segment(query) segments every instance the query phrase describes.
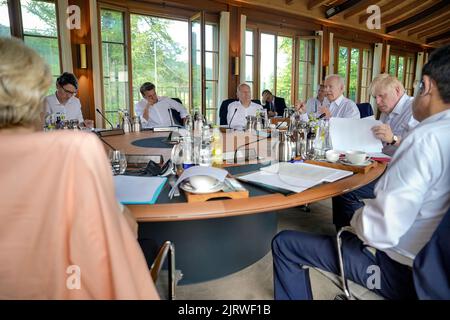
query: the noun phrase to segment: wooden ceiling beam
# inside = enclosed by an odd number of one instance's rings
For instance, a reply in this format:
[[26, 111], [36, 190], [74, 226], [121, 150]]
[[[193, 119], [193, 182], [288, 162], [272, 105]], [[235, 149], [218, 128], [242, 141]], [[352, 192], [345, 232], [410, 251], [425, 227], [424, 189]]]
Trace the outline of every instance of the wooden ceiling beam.
[[[414, 1], [410, 3], [387, 15], [381, 17], [382, 23], [384, 25], [386, 25], [396, 21], [400, 21], [404, 20], [409, 17], [415, 13], [419, 12], [426, 9], [430, 7], [437, 2], [435, 1], [428, 2], [424, 1], [418, 4], [416, 1]], [[399, 18], [405, 15], [409, 15], [407, 17], [401, 18]]]
[[321, 5], [326, 3], [330, 1], [331, 0], [309, 0], [307, 7], [309, 11], [310, 10]]
[[448, 12], [442, 16], [436, 17], [435, 18], [430, 20], [424, 24], [417, 26], [409, 30], [408, 29], [407, 35], [410, 36], [421, 31], [431, 28], [442, 22], [447, 23], [450, 18], [450, 11]]
[[366, 11], [366, 8], [371, 5], [374, 5], [380, 2], [382, 0], [364, 0], [359, 3], [352, 8], [351, 8], [346, 11], [345, 12], [343, 16], [344, 19], [347, 19], [361, 12], [362, 11]]
[[438, 35], [430, 37], [426, 39], [426, 43], [428, 44], [439, 41], [443, 40], [450, 39], [450, 31], [448, 31], [443, 33], [442, 33]]
[[395, 31], [400, 31], [406, 29], [412, 28], [411, 24], [416, 24], [420, 22], [425, 22], [434, 16], [441, 15], [447, 11], [450, 7], [448, 0], [444, 0], [404, 20], [394, 24], [386, 27], [386, 33], [391, 33]]
[[[383, 15], [384, 14], [389, 11], [396, 7], [398, 4], [399, 3], [395, 0], [392, 1], [380, 7], [380, 11]], [[371, 15], [366, 13], [359, 16], [359, 23], [361, 24], [366, 22], [367, 20]]]
[[364, 0], [348, 0], [342, 3], [331, 7], [326, 10], [325, 15], [327, 19], [331, 19], [330, 18], [339, 14], [356, 5], [363, 1]]
[[444, 32], [450, 30], [450, 24], [447, 22], [445, 22], [433, 28], [426, 30], [417, 34], [418, 38], [430, 37], [430, 36]]

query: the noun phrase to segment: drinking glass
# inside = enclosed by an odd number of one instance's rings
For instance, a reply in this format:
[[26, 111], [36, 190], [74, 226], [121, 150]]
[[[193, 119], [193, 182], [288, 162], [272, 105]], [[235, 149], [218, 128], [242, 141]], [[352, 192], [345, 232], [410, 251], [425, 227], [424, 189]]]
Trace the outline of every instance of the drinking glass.
[[127, 167], [127, 162], [125, 153], [119, 150], [110, 150], [109, 154], [109, 158], [111, 163], [112, 169], [113, 174], [116, 175], [123, 174], [125, 171]]

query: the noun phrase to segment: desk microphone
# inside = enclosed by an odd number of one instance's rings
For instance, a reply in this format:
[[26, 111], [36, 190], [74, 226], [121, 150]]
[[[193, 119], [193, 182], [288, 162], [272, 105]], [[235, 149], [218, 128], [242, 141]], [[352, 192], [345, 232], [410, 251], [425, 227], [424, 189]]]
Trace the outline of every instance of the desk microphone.
[[[267, 137], [263, 137], [265, 138], [258, 139], [254, 141], [246, 143], [242, 145], [237, 147], [234, 153], [234, 163], [237, 163], [237, 152], [238, 152], [240, 148], [247, 146], [251, 144], [256, 143], [263, 140], [267, 140], [269, 138]], [[245, 156], [244, 157], [245, 159]]]
[[118, 150], [115, 148], [103, 139], [101, 135], [98, 135], [99, 139], [111, 149], [114, 151]]
[[318, 118], [319, 119], [321, 119], [325, 117], [326, 115], [326, 113], [322, 113]]
[[103, 114], [97, 107], [96, 110], [101, 116], [104, 120], [106, 120], [111, 127], [111, 129], [115, 129], [114, 128], [112, 124]]
[[237, 111], [237, 107], [236, 107], [233, 114], [232, 118], [231, 119], [230, 118], [229, 129], [231, 129], [231, 124]]

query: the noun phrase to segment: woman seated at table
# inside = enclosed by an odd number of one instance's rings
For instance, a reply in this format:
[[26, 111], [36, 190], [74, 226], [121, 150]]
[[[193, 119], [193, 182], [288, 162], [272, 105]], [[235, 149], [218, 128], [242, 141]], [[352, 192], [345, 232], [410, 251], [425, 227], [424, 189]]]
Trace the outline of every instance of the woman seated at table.
[[38, 54], [16, 39], [0, 38], [0, 147], [2, 151], [0, 159], [0, 299], [135, 299], [158, 298], [143, 255], [132, 230], [115, 199], [111, 170], [101, 143], [90, 133], [68, 131], [40, 132], [40, 117], [45, 95], [51, 83], [51, 74], [48, 66]]

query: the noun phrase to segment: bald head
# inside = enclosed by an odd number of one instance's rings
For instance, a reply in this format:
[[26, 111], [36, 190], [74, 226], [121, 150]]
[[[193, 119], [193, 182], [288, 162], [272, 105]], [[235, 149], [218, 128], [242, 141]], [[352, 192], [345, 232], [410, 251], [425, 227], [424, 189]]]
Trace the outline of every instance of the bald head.
[[326, 77], [324, 82], [326, 94], [329, 101], [332, 102], [334, 101], [341, 96], [344, 92], [345, 85], [344, 84], [344, 79], [340, 76], [336, 74], [334, 74]]
[[245, 83], [242, 83], [238, 85], [237, 90], [237, 96], [242, 105], [247, 107], [248, 106], [250, 105], [251, 101], [251, 89], [249, 85]]

